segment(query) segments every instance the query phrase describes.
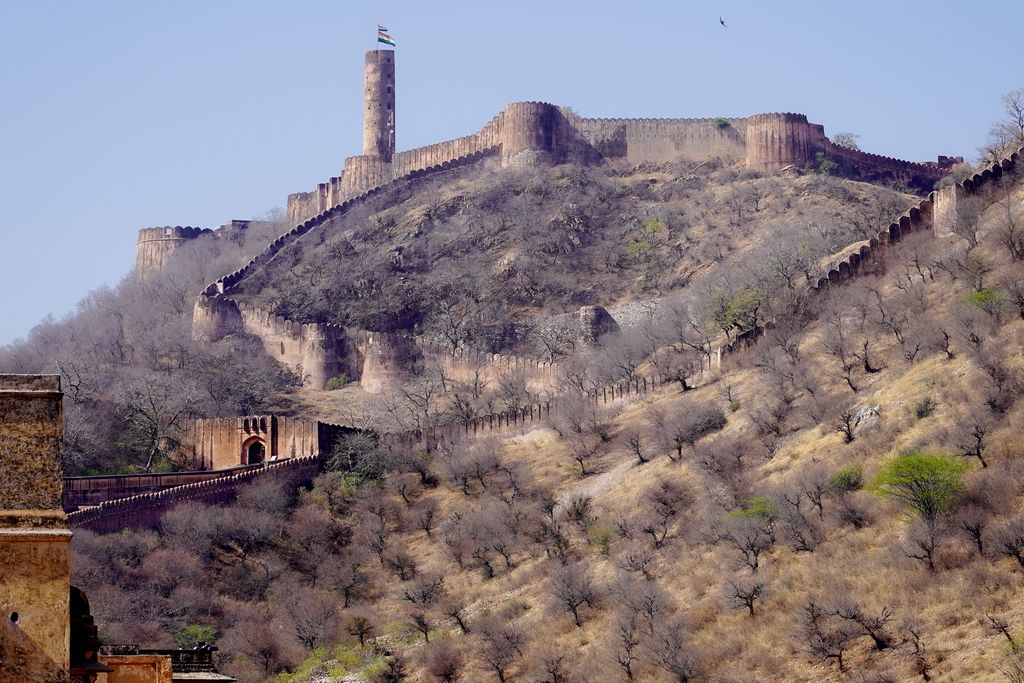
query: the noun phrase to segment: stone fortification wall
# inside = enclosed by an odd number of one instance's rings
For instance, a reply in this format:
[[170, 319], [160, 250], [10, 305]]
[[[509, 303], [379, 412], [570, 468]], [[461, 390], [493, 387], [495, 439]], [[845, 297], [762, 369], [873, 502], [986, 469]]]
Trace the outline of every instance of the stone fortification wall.
[[716, 119], [707, 118], [645, 119], [606, 119], [584, 118], [569, 114], [566, 118], [567, 125], [592, 148], [592, 157], [604, 159], [623, 158], [630, 162], [674, 163], [684, 161], [700, 161], [716, 156], [731, 162], [744, 160], [745, 154], [746, 118]]
[[942, 163], [925, 163], [911, 162], [843, 147], [825, 139], [820, 150], [829, 158], [839, 165], [839, 174], [851, 178], [872, 181], [902, 182], [911, 187], [920, 191], [928, 191], [948, 173], [953, 164], [964, 161], [959, 157], [941, 157]]
[[360, 331], [354, 334], [358, 340], [356, 344], [362, 364], [358, 378], [363, 389], [370, 393], [379, 394], [399, 388], [411, 378], [424, 358], [414, 339], [409, 335]]
[[156, 528], [162, 514], [178, 503], [191, 500], [212, 504], [225, 504], [234, 500], [242, 486], [261, 479], [270, 479], [283, 482], [287, 486], [295, 487], [312, 480], [320, 470], [320, 457], [313, 455], [269, 464], [228, 476], [169, 489], [159, 492], [138, 495], [106, 502], [94, 507], [72, 512], [66, 517], [72, 528], [82, 528], [104, 533], [116, 531], [126, 528]]
[[[479, 162], [495, 154], [494, 148], [485, 150], [428, 168], [412, 171], [386, 184], [373, 187], [336, 205], [325, 208], [314, 216], [301, 222], [269, 244], [266, 249], [237, 270], [208, 285], [197, 300], [193, 315], [193, 335], [196, 339], [214, 341], [230, 334], [242, 332], [261, 338], [268, 353], [301, 375], [305, 386], [323, 389], [327, 381], [343, 372], [353, 379], [363, 377], [365, 352], [358, 348], [359, 340], [349, 338], [344, 329], [333, 325], [316, 323], [302, 324], [292, 322], [261, 309], [236, 301], [229, 296], [235, 287], [254, 272], [277, 256], [280, 251], [308, 233], [372, 199], [391, 187], [398, 187]], [[371, 364], [371, 380], [375, 371], [384, 380], [383, 369]]]
[[792, 113], [771, 113], [754, 115], [747, 119], [745, 160], [747, 168], [765, 172], [774, 171], [788, 165], [806, 165], [814, 159], [816, 149], [820, 149], [825, 140], [823, 127], [809, 123], [805, 115]]
[[287, 213], [289, 220], [297, 223], [370, 189], [404, 177], [416, 177], [472, 163], [485, 156], [500, 155], [504, 164], [529, 163], [556, 159], [559, 140], [565, 133], [564, 119], [557, 106], [538, 102], [511, 103], [482, 128], [473, 134], [387, 156], [366, 154], [347, 158], [341, 175], [319, 185], [311, 192], [296, 193], [288, 196]]
[[958, 217], [958, 207], [965, 197], [978, 197], [989, 204], [992, 198], [989, 192], [993, 183], [1009, 173], [1019, 172], [1024, 147], [1000, 161], [963, 180], [930, 194], [887, 226], [882, 228], [869, 240], [854, 245], [846, 251], [847, 255], [812, 286], [819, 291], [857, 276], [864, 264], [879, 257], [888, 246], [896, 243], [909, 234], [928, 231], [933, 236], [943, 237], [952, 234], [953, 226]]
[[501, 146], [500, 132], [503, 115], [499, 114], [491, 119], [481, 130], [469, 135], [438, 143], [396, 153], [393, 158], [392, 171], [398, 177], [433, 167], [438, 167], [453, 160], [486, 152], [495, 153]]
[[349, 341], [344, 328], [330, 324], [310, 323], [302, 324], [291, 321], [254, 306], [218, 294], [211, 296], [200, 296], [193, 313], [193, 335], [198, 340], [214, 341], [229, 334], [242, 333], [254, 335], [260, 339], [267, 354], [293, 371], [301, 378], [303, 385], [322, 389], [330, 379], [344, 373], [357, 378], [360, 368], [354, 365]]
[[351, 376], [358, 373], [358, 367], [351, 367], [348, 340], [344, 328], [332, 324], [296, 323], [240, 301], [238, 306], [243, 332], [259, 337], [268, 355], [297, 372], [305, 385], [323, 388], [328, 380], [345, 372]]
[[231, 475], [246, 470], [246, 466], [217, 470], [170, 472], [122, 475], [101, 475], [64, 478], [63, 503], [65, 512], [70, 512], [82, 506], [95, 505], [110, 500], [148, 493]]
[[939, 191], [935, 197], [934, 220], [936, 234], [943, 236], [952, 234], [955, 224], [959, 220], [962, 202], [969, 197], [977, 197], [990, 200], [993, 183], [1012, 173], [1019, 174], [1024, 170], [1024, 146], [996, 163], [989, 167]]
[[321, 454], [322, 438], [321, 422], [269, 415], [231, 418], [196, 419], [188, 424], [181, 448], [184, 455], [190, 459], [197, 470], [217, 470], [252, 464], [248, 460], [248, 450], [251, 445], [258, 442], [263, 446], [262, 455], [265, 462]]
[[424, 359], [432, 365], [441, 369], [447, 377], [460, 382], [470, 382], [480, 378], [494, 387], [515, 377], [524, 379], [527, 390], [536, 395], [550, 394], [556, 390], [559, 378], [557, 365], [532, 358], [503, 354], [493, 354], [470, 349], [454, 349], [449, 346], [428, 341], [418, 340]]
[[916, 163], [864, 152], [834, 144], [826, 137], [822, 126], [810, 123], [804, 115], [792, 113], [772, 113], [752, 116], [747, 119], [746, 136], [746, 167], [759, 171], [772, 172], [789, 165], [804, 166], [816, 163], [818, 153], [823, 154], [838, 165], [837, 173], [846, 177], [872, 181], [900, 181], [919, 191], [927, 192], [962, 158], [940, 157], [937, 163]]
[[928, 191], [957, 159], [940, 157], [945, 163], [913, 163], [836, 146], [825, 137], [823, 126], [810, 123], [805, 115], [793, 113], [759, 114], [744, 118], [611, 119], [585, 118], [546, 102], [521, 102], [510, 104], [479, 131], [466, 136], [394, 154], [389, 163], [380, 155], [348, 157], [341, 175], [317, 186], [313, 191], [288, 196], [288, 216], [291, 221], [300, 222], [363, 191], [404, 175], [435, 168], [468, 156], [486, 153], [499, 154], [504, 166], [569, 161], [591, 163], [620, 158], [632, 163], [672, 163], [701, 161], [717, 157], [729, 162], [744, 162], [748, 168], [768, 173], [790, 165], [804, 166], [815, 163], [817, 152], [824, 152], [839, 164], [840, 172], [856, 178], [901, 180], [920, 190]]
[[201, 235], [212, 234], [212, 230], [204, 228], [175, 226], [147, 228], [139, 230], [137, 241], [137, 252], [135, 269], [137, 276], [143, 279], [162, 270], [174, 252], [184, 244]]

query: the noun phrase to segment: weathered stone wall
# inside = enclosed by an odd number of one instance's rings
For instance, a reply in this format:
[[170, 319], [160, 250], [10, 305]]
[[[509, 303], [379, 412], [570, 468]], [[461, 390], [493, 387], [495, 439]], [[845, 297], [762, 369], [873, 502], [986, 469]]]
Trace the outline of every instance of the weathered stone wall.
[[701, 161], [715, 156], [730, 162], [744, 160], [746, 120], [742, 118], [724, 119], [597, 119], [568, 115], [566, 119], [567, 124], [592, 147], [597, 156], [604, 159], [623, 158], [630, 162], [674, 163], [684, 161]]
[[445, 376], [459, 382], [472, 382], [478, 379], [486, 382], [493, 388], [513, 379], [520, 378], [524, 380], [527, 390], [536, 395], [545, 395], [556, 391], [558, 382], [558, 365], [531, 358], [504, 354], [492, 354], [469, 349], [456, 349], [443, 345], [419, 340], [424, 360], [432, 366], [441, 369]]
[[69, 554], [70, 533], [61, 506], [61, 472], [60, 447], [62, 420], [59, 376], [53, 375], [0, 375], [0, 681], [63, 681], [69, 664], [70, 585]]
[[223, 470], [187, 471], [121, 475], [100, 475], [64, 478], [63, 504], [65, 512], [70, 512], [82, 506], [95, 505], [109, 500], [147, 493], [152, 493], [175, 487], [204, 481], [222, 476], [229, 476], [245, 469], [243, 466]]
[[995, 164], [973, 175], [938, 191], [934, 199], [934, 229], [937, 236], [948, 236], [953, 234], [956, 223], [961, 218], [962, 202], [971, 197], [985, 197], [990, 194], [993, 181], [997, 181], [1007, 174], [1021, 172], [1021, 160], [1024, 155], [1024, 147]]
[[410, 379], [422, 359], [422, 355], [413, 338], [409, 335], [360, 332], [358, 345], [362, 362], [361, 372], [358, 377], [362, 388], [370, 393], [378, 394], [399, 388]]
[[167, 226], [166, 227], [146, 228], [139, 231], [137, 242], [137, 253], [135, 269], [137, 277], [144, 279], [162, 270], [165, 266], [173, 253], [184, 244], [195, 238], [205, 234], [212, 234], [213, 230], [195, 227]]
[[169, 656], [137, 654], [133, 655], [104, 655], [100, 657], [101, 662], [114, 669], [112, 672], [99, 674], [95, 683], [172, 683], [173, 677], [171, 660]]
[[85, 528], [104, 533], [129, 528], [156, 528], [162, 514], [178, 503], [191, 500], [212, 504], [225, 504], [234, 500], [242, 486], [260, 479], [266, 478], [284, 482], [286, 486], [298, 486], [313, 479], [319, 471], [320, 456], [306, 456], [269, 464], [236, 474], [207, 481], [169, 489], [156, 493], [144, 494], [102, 503], [98, 506], [73, 512], [66, 516], [71, 528]]
[[195, 469], [216, 470], [251, 464], [248, 460], [248, 447], [256, 441], [264, 446], [264, 462], [271, 462], [275, 460], [316, 455], [321, 452], [321, 435], [320, 422], [280, 416], [250, 416], [248, 417], [201, 419], [192, 421], [187, 425], [182, 447], [183, 454], [192, 460]]
[[323, 388], [330, 379], [345, 372], [350, 376], [357, 376], [359, 368], [348, 363], [351, 358], [344, 328], [329, 324], [301, 324], [292, 322], [263, 310], [243, 303], [238, 303], [242, 324], [242, 331], [260, 338], [268, 355], [290, 368], [299, 374], [305, 386]]

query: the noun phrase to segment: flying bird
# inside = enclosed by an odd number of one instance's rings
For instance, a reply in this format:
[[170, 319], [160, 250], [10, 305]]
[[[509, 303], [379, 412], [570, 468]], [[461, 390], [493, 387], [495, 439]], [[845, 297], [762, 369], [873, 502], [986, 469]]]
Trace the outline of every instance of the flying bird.
[[728, 27], [727, 26], [722, 17], [720, 15], [719, 20], [720, 24], [724, 27]]

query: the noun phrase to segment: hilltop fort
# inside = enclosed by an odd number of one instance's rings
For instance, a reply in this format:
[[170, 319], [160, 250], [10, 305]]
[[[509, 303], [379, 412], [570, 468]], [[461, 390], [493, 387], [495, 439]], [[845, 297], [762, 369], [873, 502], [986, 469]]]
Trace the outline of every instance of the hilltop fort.
[[[936, 161], [912, 162], [860, 151], [832, 143], [825, 135], [823, 126], [809, 122], [805, 115], [796, 113], [767, 113], [738, 118], [601, 119], [581, 117], [568, 108], [542, 102], [512, 102], [475, 133], [406, 151], [395, 150], [396, 116], [396, 53], [392, 50], [372, 50], [365, 53], [363, 154], [346, 158], [341, 172], [310, 191], [290, 194], [287, 198], [287, 220], [296, 225], [363, 193], [397, 179], [425, 175], [494, 157], [504, 166], [564, 163], [599, 164], [619, 159], [631, 163], [697, 163], [714, 158], [761, 172], [777, 171], [788, 166], [807, 167], [826, 157], [836, 164], [835, 173], [854, 179], [899, 183], [925, 194], [963, 157], [939, 156]], [[179, 245], [211, 231], [178, 227], [145, 228], [139, 232], [136, 271], [140, 276], [161, 269], [168, 255]], [[244, 227], [244, 222], [236, 221], [230, 227]]]
[[[359, 380], [373, 393], [400, 383], [423, 356], [412, 337], [339, 327], [318, 321], [298, 323], [231, 297], [237, 285], [276, 256], [286, 245], [389, 188], [490, 159], [505, 167], [571, 163], [598, 165], [620, 160], [630, 164], [648, 163], [699, 164], [713, 159], [761, 172], [774, 172], [789, 167], [810, 167], [828, 158], [836, 173], [854, 179], [899, 183], [924, 195], [962, 158], [941, 156], [934, 162], [910, 162], [863, 152], [835, 144], [826, 137], [823, 126], [810, 123], [805, 115], [792, 113], [757, 114], [744, 118], [669, 119], [597, 119], [580, 117], [569, 109], [542, 102], [511, 103], [476, 133], [408, 151], [395, 151], [396, 54], [390, 50], [373, 50], [366, 53], [364, 101], [363, 154], [345, 159], [343, 172], [309, 191], [288, 195], [287, 218], [294, 227], [268, 245], [266, 250], [240, 269], [213, 282], [201, 293], [192, 322], [196, 339], [215, 340], [240, 331], [260, 338], [268, 354], [301, 375], [305, 386], [320, 389], [335, 375]], [[222, 237], [247, 228], [246, 221], [234, 221], [215, 231], [188, 227], [149, 228], [139, 232], [136, 274], [142, 279], [162, 269], [177, 248], [199, 237]], [[497, 367], [516, 361], [496, 357], [488, 360]]]

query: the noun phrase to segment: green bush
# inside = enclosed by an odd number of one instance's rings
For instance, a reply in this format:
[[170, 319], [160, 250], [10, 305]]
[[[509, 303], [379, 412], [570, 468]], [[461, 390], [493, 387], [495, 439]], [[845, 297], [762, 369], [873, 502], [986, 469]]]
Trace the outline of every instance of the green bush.
[[903, 503], [918, 513], [928, 522], [932, 522], [940, 516], [954, 511], [966, 486], [962, 476], [969, 467], [968, 463], [959, 458], [939, 453], [923, 453], [911, 451], [902, 453], [884, 465], [873, 482], [873, 489], [880, 494]]
[[990, 288], [985, 288], [967, 293], [964, 297], [965, 303], [969, 306], [980, 310], [989, 315], [994, 316], [999, 312], [999, 308], [1002, 301], [1002, 295], [998, 290]]
[[741, 406], [740, 402], [736, 400], [731, 400], [728, 405], [729, 412], [734, 412], [738, 411]]
[[326, 384], [326, 390], [337, 390], [343, 388], [349, 383], [349, 379], [346, 373], [343, 373], [335, 377], [329, 379]]
[[716, 127], [720, 129], [725, 128], [730, 126], [730, 122], [724, 118], [719, 117], [715, 118], [713, 122]]
[[778, 512], [776, 504], [771, 499], [766, 496], [753, 496], [744, 501], [743, 507], [728, 512], [731, 517], [762, 518], [767, 519], [772, 517], [776, 517]]
[[829, 490], [838, 493], [846, 493], [855, 491], [861, 489], [863, 485], [863, 476], [860, 467], [856, 466], [841, 469], [833, 474], [828, 481]]
[[822, 152], [818, 152], [816, 155], [817, 169], [818, 173], [825, 176], [831, 175], [838, 167], [838, 163], [830, 158]]
[[216, 638], [216, 632], [213, 626], [199, 624], [190, 624], [174, 632], [173, 637], [176, 643], [183, 648], [191, 648], [202, 642], [207, 643], [213, 643]]

